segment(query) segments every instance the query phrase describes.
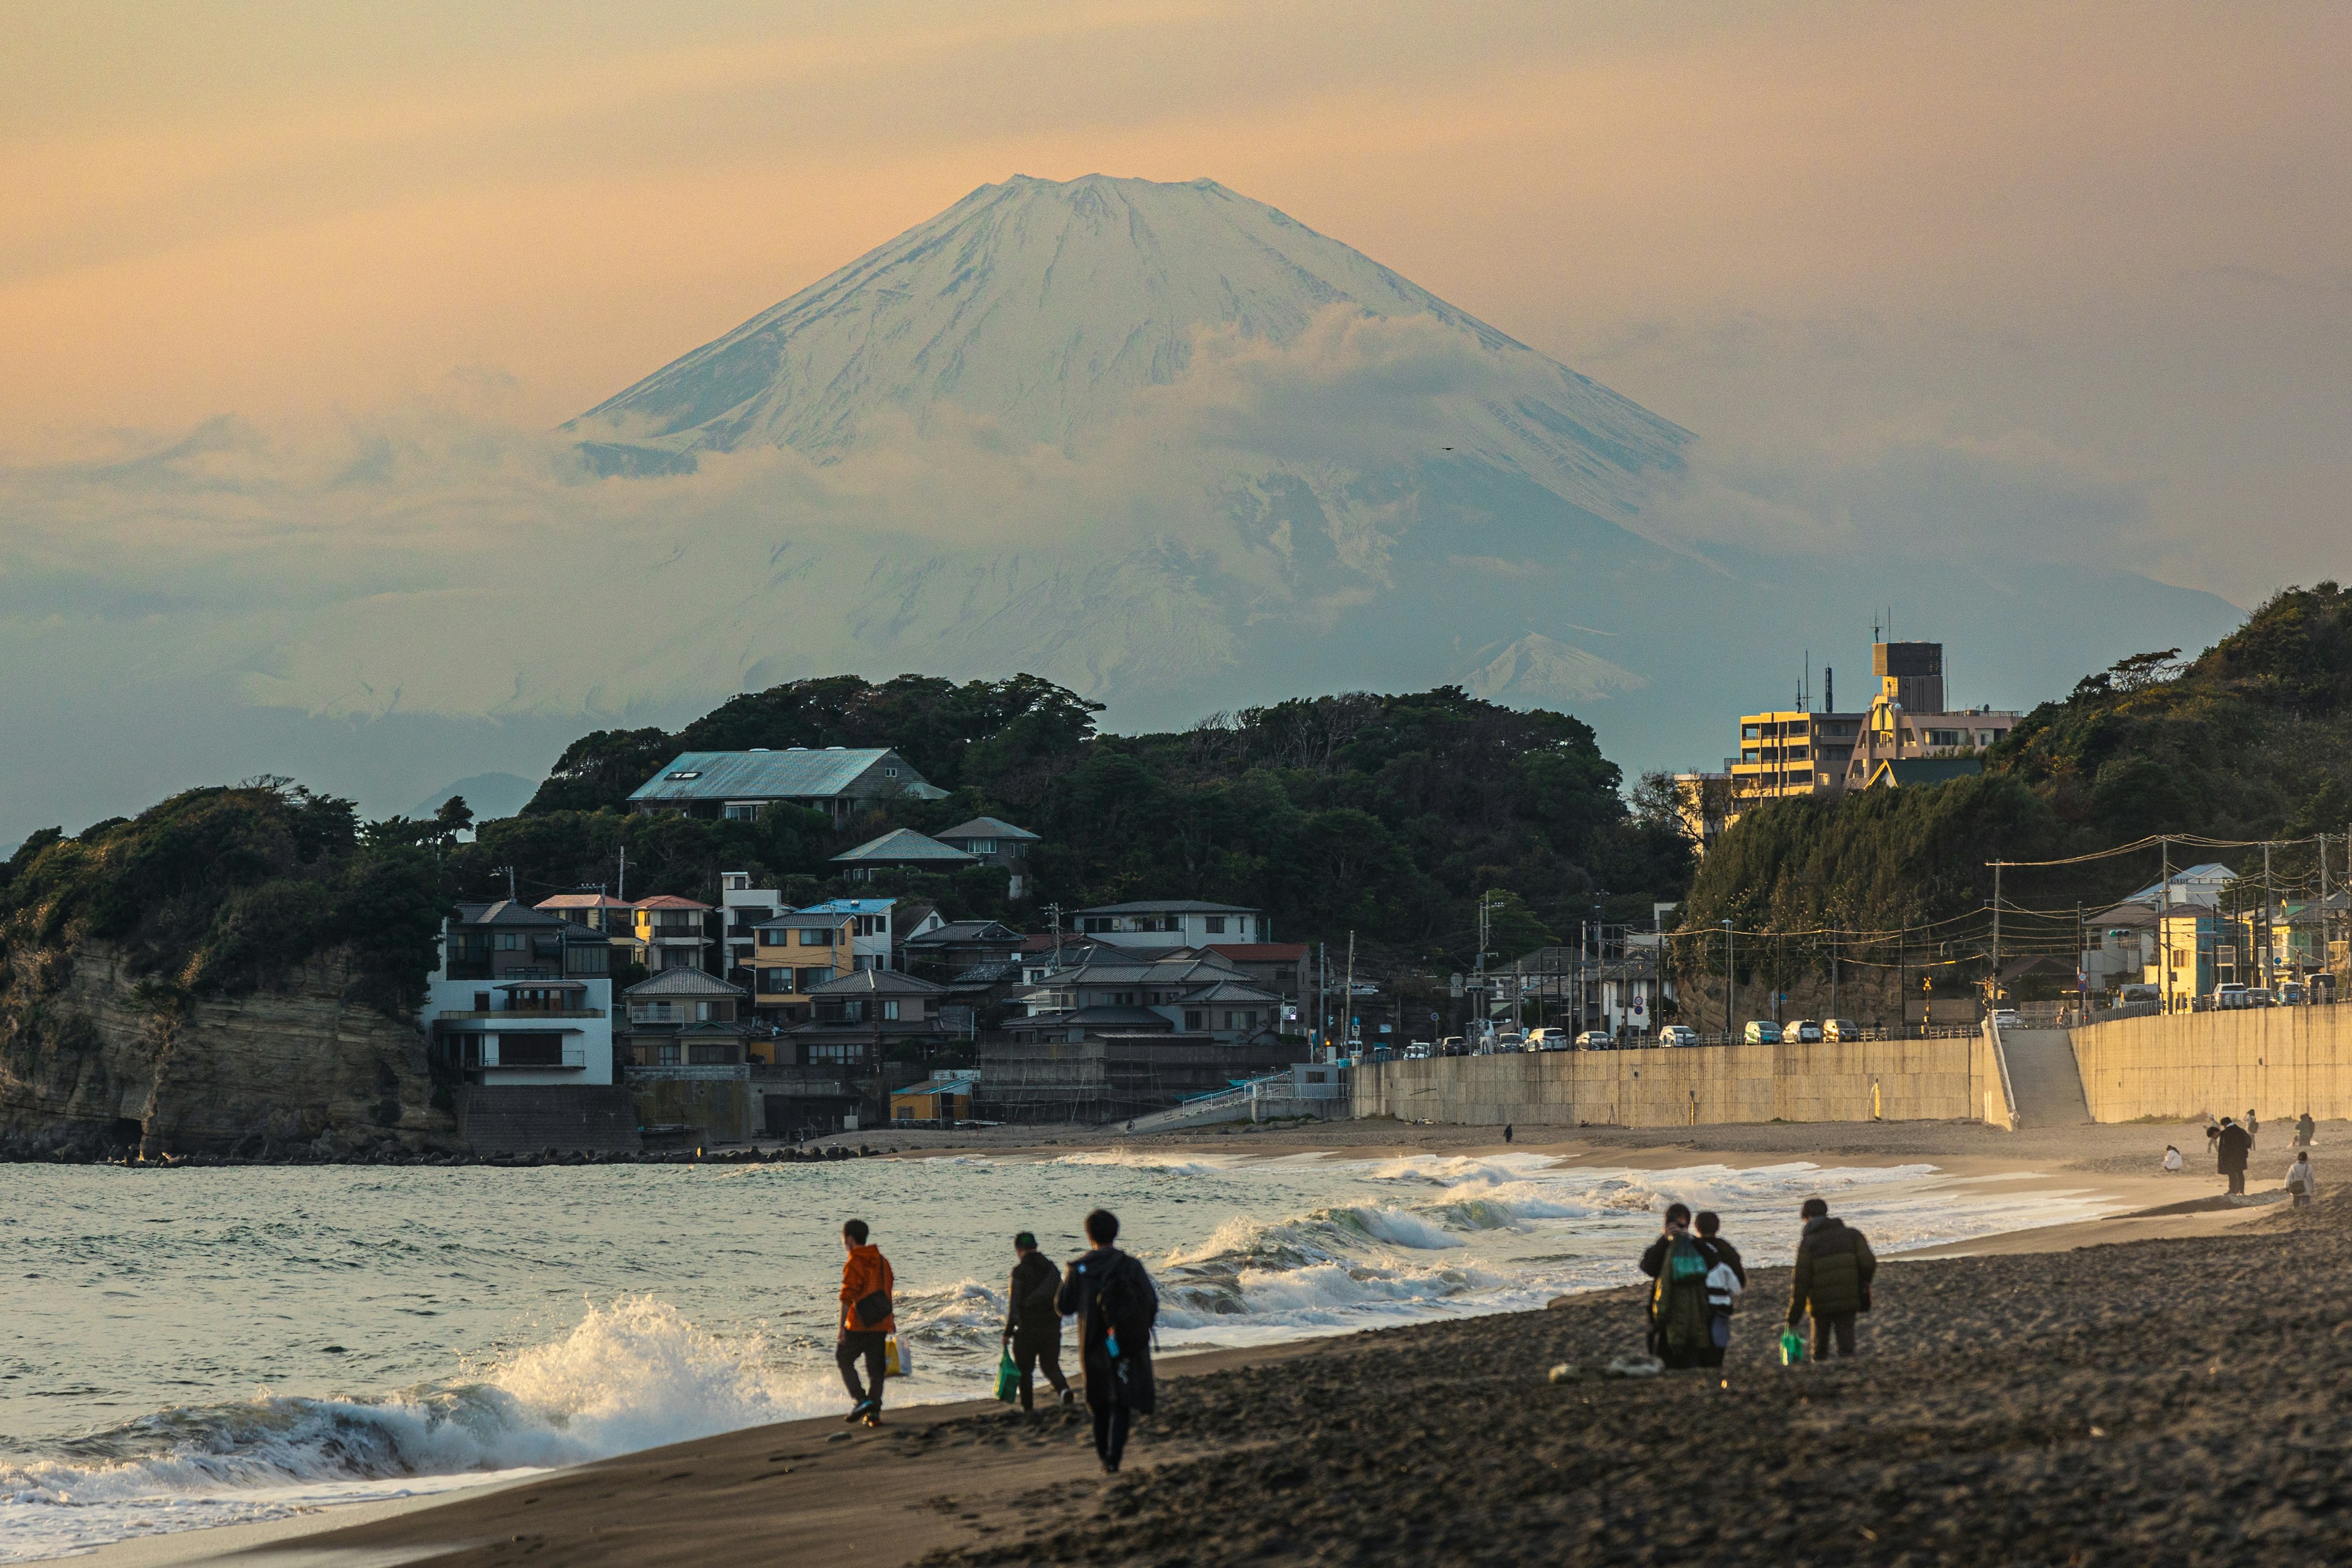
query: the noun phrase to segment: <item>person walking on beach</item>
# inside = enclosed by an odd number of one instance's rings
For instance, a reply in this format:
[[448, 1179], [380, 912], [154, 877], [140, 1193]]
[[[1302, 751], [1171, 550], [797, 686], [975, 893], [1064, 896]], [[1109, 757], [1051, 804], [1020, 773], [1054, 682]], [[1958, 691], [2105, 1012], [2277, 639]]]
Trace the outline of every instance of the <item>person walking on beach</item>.
[[2245, 1174], [2252, 1141], [2245, 1130], [2225, 1116], [2222, 1120], [2215, 1145], [2218, 1172], [2227, 1179], [2229, 1193], [2235, 1196], [2245, 1193]]
[[2250, 1107], [2242, 1124], [2247, 1135], [2250, 1153], [2258, 1141], [2259, 1131], [2259, 1121], [2254, 1110]]
[[1710, 1318], [1706, 1280], [1712, 1263], [1690, 1231], [1692, 1214], [1687, 1206], [1676, 1201], [1665, 1210], [1662, 1232], [1640, 1258], [1638, 1268], [1654, 1281], [1648, 1304], [1649, 1350], [1670, 1369], [1685, 1369], [1703, 1365], [1702, 1353], [1711, 1346]]
[[2315, 1132], [2315, 1123], [2307, 1109], [2299, 1118], [2296, 1125], [2295, 1144], [2298, 1148], [2307, 1148], [2312, 1145]]
[[[895, 1331], [893, 1269], [877, 1247], [868, 1243], [869, 1228], [863, 1220], [852, 1219], [845, 1223], [842, 1235], [846, 1255], [839, 1294], [842, 1310], [836, 1355], [837, 1364], [854, 1405], [845, 1420], [879, 1427], [887, 1364], [887, 1341]], [[860, 1382], [856, 1363], [863, 1359], [871, 1393]]]
[[1504, 1130], [1504, 1141], [1507, 1146], [1514, 1142], [1514, 1127], [1510, 1124], [1507, 1124]]
[[2287, 1170], [2284, 1187], [2292, 1195], [2293, 1207], [2311, 1206], [2315, 1197], [2315, 1174], [2310, 1163], [2307, 1151], [2298, 1151], [2294, 1161]]
[[1114, 1247], [1120, 1227], [1116, 1215], [1099, 1208], [1087, 1215], [1083, 1226], [1094, 1249], [1069, 1264], [1054, 1307], [1061, 1316], [1078, 1318], [1087, 1401], [1093, 1416], [1095, 1446], [1105, 1474], [1118, 1473], [1133, 1415], [1150, 1415], [1156, 1404], [1150, 1342], [1157, 1311], [1157, 1292], [1140, 1261]]
[[1720, 1217], [1714, 1211], [1700, 1211], [1693, 1219], [1699, 1247], [1710, 1265], [1706, 1279], [1710, 1321], [1709, 1342], [1702, 1349], [1697, 1364], [1706, 1367], [1721, 1367], [1729, 1342], [1730, 1318], [1736, 1309], [1736, 1300], [1748, 1282], [1743, 1261], [1736, 1247], [1719, 1236]]
[[1871, 1310], [1870, 1291], [1877, 1263], [1864, 1235], [1830, 1215], [1825, 1199], [1807, 1198], [1800, 1208], [1803, 1229], [1795, 1262], [1787, 1325], [1794, 1329], [1809, 1311], [1812, 1319], [1812, 1356], [1816, 1361], [1827, 1359], [1832, 1352], [1850, 1357], [1855, 1353], [1855, 1317]]
[[1055, 1307], [1060, 1276], [1039, 1251], [1033, 1233], [1022, 1232], [1013, 1239], [1017, 1260], [1008, 1285], [1008, 1311], [1003, 1331], [1019, 1373], [1019, 1403], [1023, 1411], [1034, 1411], [1034, 1373], [1041, 1365], [1061, 1405], [1071, 1405], [1074, 1395], [1059, 1365], [1061, 1317]]

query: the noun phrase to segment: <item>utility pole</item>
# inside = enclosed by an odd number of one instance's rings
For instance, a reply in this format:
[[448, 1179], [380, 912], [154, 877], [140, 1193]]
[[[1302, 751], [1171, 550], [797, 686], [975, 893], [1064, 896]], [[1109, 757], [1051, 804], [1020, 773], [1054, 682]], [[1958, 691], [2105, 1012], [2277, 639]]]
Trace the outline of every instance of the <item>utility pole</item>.
[[1995, 879], [1991, 935], [1991, 977], [1990, 1005], [1993, 1011], [1999, 1011], [2000, 996], [2000, 930], [2001, 899], [2000, 888], [2002, 862], [1994, 861]]
[[1725, 1036], [1727, 1044], [1732, 1043], [1734, 1003], [1734, 993], [1736, 985], [1736, 939], [1732, 921], [1727, 919], [1721, 922], [1726, 937], [1726, 969]]
[[616, 887], [616, 899], [625, 904], [626, 849], [625, 841], [619, 845], [618, 854], [619, 858], [618, 877]]
[[2169, 871], [2169, 840], [2160, 839], [2161, 861], [2158, 919], [2158, 945], [2162, 989], [2162, 1008], [2168, 1016], [2172, 1010], [2171, 973], [2172, 970], [2168, 913], [2170, 898]]
[[1319, 1062], [1326, 1059], [1321, 1053], [1325, 1043], [1326, 1005], [1325, 984], [1327, 963], [1325, 943], [1318, 940], [1317, 946], [1316, 1012], [1310, 1045], [1310, 1059]]
[[1342, 1019], [1342, 1039], [1350, 1048], [1348, 1054], [1353, 1055], [1352, 1047], [1355, 1042], [1353, 1006], [1354, 1002], [1352, 984], [1355, 937], [1352, 928], [1349, 932], [1344, 986], [1345, 994]]
[[2266, 992], [2273, 988], [2275, 981], [2273, 971], [2273, 941], [2272, 931], [2273, 899], [2271, 866], [2272, 844], [2266, 840], [2263, 844], [2263, 900], [2262, 920], [2262, 952], [2261, 964], [2263, 988]]

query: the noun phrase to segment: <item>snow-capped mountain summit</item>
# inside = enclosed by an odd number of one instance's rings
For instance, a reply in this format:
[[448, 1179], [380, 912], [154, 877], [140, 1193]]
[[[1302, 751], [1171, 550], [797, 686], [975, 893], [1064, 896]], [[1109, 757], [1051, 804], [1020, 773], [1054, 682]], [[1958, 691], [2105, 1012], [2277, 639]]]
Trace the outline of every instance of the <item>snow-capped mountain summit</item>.
[[1449, 406], [1454, 452], [1511, 467], [1565, 497], [1613, 514], [1634, 508], [1642, 473], [1675, 466], [1686, 433], [1469, 315], [1356, 250], [1209, 179], [1179, 184], [1094, 175], [1063, 183], [1024, 177], [981, 187], [944, 211], [589, 411], [581, 423], [612, 430], [589, 451], [606, 471], [658, 472], [690, 464], [692, 452], [768, 442], [822, 458], [851, 449], [877, 412], [898, 411], [921, 425], [949, 403], [1017, 439], [1084, 452], [1106, 426], [1135, 416], [1142, 395], [1184, 379], [1205, 336], [1220, 345], [1292, 347], [1334, 306], [1371, 319], [1430, 323], [1476, 371], [1463, 386], [1433, 389]]

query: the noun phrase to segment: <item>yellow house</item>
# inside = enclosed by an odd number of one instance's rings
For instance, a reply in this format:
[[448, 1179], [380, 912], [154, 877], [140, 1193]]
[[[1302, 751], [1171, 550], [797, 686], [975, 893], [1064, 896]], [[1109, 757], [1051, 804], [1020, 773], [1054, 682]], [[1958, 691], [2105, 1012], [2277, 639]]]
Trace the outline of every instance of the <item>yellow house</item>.
[[803, 1022], [811, 1016], [810, 991], [854, 971], [853, 943], [856, 917], [851, 914], [813, 911], [785, 914], [756, 927], [751, 963], [754, 976], [753, 1006], [761, 1016], [785, 1026]]
[[935, 1123], [942, 1126], [971, 1119], [971, 1098], [978, 1078], [976, 1070], [937, 1074], [927, 1080], [891, 1091], [891, 1122]]

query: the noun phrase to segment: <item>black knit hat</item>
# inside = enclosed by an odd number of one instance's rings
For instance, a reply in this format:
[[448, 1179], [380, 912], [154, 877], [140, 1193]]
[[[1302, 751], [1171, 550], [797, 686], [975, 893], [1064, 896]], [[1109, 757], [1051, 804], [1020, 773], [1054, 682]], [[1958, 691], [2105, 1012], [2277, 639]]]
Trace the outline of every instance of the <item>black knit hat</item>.
[[1016, 1234], [1013, 1243], [1016, 1249], [1034, 1249], [1038, 1244], [1033, 1233], [1025, 1231]]

